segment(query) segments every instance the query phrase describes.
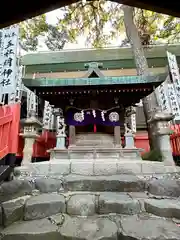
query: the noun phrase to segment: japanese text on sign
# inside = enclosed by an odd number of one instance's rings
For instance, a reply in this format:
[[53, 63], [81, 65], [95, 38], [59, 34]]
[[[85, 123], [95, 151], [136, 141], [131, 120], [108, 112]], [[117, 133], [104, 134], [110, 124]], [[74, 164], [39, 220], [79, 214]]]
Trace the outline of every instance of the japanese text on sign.
[[167, 112], [171, 112], [171, 109], [168, 98], [168, 94], [167, 91], [168, 93], [167, 85], [168, 84], [164, 83], [162, 84], [158, 87], [156, 91], [159, 103], [159, 106], [160, 104], [162, 110]]
[[173, 84], [168, 84], [168, 95], [170, 102], [172, 112], [175, 117], [175, 120], [180, 120], [180, 110], [177, 99], [176, 92], [175, 92]]
[[11, 93], [15, 91], [16, 85], [17, 65], [17, 54], [18, 34], [18, 30], [19, 32], [18, 26], [11, 26], [11, 27], [4, 29], [2, 32], [3, 45], [0, 58], [1, 58], [2, 68], [1, 66], [0, 83], [0, 93], [3, 94], [7, 93]]
[[174, 85], [176, 96], [177, 94], [177, 100], [180, 107], [180, 77], [179, 70], [177, 62], [176, 57], [175, 55], [169, 52], [167, 52], [168, 61], [171, 74], [172, 74], [173, 85]]

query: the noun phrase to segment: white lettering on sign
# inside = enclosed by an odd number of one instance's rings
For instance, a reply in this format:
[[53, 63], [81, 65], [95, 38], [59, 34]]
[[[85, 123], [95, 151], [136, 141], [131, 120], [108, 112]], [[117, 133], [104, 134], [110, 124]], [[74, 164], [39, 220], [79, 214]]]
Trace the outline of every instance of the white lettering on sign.
[[1, 47], [0, 60], [1, 65], [0, 84], [0, 93], [3, 94], [11, 93], [15, 91], [16, 86], [17, 66], [17, 47], [18, 43], [19, 29], [18, 25], [14, 25], [2, 30], [1, 32], [0, 39], [2, 39]]

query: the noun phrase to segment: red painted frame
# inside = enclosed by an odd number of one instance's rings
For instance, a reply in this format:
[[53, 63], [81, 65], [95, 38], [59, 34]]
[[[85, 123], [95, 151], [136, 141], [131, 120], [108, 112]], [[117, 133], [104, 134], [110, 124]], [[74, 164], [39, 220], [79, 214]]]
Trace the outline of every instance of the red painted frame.
[[16, 154], [18, 149], [19, 133], [20, 113], [20, 105], [21, 104], [17, 103], [15, 104], [0, 106], [0, 159], [1, 159], [7, 155], [9, 153]]

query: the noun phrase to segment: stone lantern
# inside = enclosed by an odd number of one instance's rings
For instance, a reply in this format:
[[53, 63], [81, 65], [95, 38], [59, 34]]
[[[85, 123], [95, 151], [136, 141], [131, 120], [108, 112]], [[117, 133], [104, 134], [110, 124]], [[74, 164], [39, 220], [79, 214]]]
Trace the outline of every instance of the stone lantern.
[[35, 141], [39, 136], [39, 129], [42, 128], [42, 123], [37, 120], [37, 118], [33, 117], [28, 118], [23, 120], [21, 120], [21, 125], [23, 128], [23, 133], [19, 134], [24, 138], [25, 144], [24, 142], [23, 156], [22, 165], [25, 165], [31, 163], [31, 161], [33, 153], [33, 145]]
[[148, 122], [151, 124], [152, 132], [153, 135], [156, 136], [156, 143], [153, 145], [155, 145], [157, 150], [160, 151], [161, 154], [163, 158], [164, 163], [167, 165], [174, 165], [171, 146], [170, 141], [170, 134], [171, 132], [169, 122], [174, 118], [172, 113], [164, 112], [160, 109], [158, 108], [154, 110], [151, 115], [151, 119]]

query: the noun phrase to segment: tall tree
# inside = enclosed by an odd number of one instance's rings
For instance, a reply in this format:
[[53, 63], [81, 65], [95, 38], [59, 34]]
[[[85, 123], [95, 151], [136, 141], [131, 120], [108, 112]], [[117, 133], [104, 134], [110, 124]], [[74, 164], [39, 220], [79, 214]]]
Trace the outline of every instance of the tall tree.
[[[127, 6], [123, 6], [124, 18], [124, 20], [126, 31], [127, 36], [132, 48], [133, 53], [137, 72], [138, 75], [147, 77], [146, 76], [150, 75], [148, 64], [147, 60], [144, 53], [142, 42], [142, 38], [140, 38], [138, 31], [134, 22], [134, 9], [131, 7]], [[154, 91], [153, 93], [143, 99], [143, 104], [144, 112], [146, 120], [148, 126], [148, 130], [151, 148], [155, 148], [155, 143], [154, 138], [152, 134], [152, 130], [149, 124], [148, 125], [148, 121], [150, 118], [151, 111], [157, 107], [158, 105], [157, 99]]]
[[[64, 12], [63, 16], [59, 19], [59, 28], [63, 29], [67, 28], [68, 35], [71, 35], [71, 40], [75, 41], [79, 35], [85, 35], [87, 45], [95, 47], [103, 47], [108, 45], [114, 39], [121, 36], [122, 43], [126, 45], [128, 44], [128, 40], [123, 33], [125, 29], [123, 20], [123, 16], [122, 5], [117, 3], [104, 0], [95, 1], [81, 1], [77, 3], [67, 6], [62, 9]], [[180, 36], [180, 22], [177, 18], [146, 10], [135, 8], [134, 21], [137, 27], [141, 41], [143, 45], [151, 44], [155, 44], [161, 42], [167, 42], [176, 41]]]

